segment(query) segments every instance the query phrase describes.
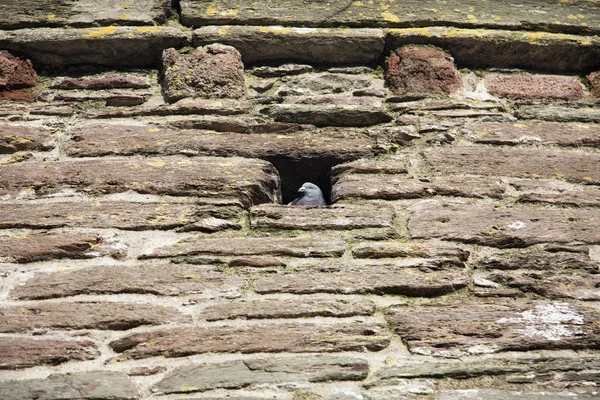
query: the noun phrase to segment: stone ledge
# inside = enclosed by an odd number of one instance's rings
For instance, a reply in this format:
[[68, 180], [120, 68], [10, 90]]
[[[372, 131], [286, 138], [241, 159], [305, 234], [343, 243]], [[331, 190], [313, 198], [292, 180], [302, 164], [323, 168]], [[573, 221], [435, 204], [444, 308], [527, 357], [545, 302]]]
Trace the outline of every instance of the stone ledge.
[[4, 336], [0, 338], [0, 352], [3, 356], [0, 359], [0, 370], [5, 369], [18, 369], [44, 365], [56, 365], [71, 361], [78, 361], [91, 360], [97, 358], [100, 354], [96, 344], [88, 340], [75, 340], [72, 338], [68, 340], [56, 339], [36, 339], [28, 337], [10, 337]]

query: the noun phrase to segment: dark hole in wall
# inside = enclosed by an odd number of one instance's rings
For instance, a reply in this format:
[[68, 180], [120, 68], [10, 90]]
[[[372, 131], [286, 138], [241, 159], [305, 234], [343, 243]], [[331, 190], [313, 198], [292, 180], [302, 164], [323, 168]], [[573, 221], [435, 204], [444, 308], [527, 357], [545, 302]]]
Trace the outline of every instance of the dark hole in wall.
[[180, 0], [172, 0], [171, 3], [171, 10], [175, 11], [178, 15], [181, 15], [181, 11], [182, 11], [180, 3]]
[[272, 163], [279, 172], [281, 178], [282, 204], [286, 205], [298, 196], [298, 189], [306, 182], [310, 182], [316, 184], [322, 190], [326, 203], [331, 205], [331, 168], [340, 161], [332, 158], [304, 158], [294, 159], [272, 158], [266, 158], [266, 160]]

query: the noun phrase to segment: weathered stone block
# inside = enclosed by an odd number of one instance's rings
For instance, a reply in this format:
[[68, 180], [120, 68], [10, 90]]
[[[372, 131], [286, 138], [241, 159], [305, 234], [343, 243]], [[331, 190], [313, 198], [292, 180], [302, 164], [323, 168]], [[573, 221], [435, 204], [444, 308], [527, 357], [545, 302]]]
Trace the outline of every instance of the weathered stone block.
[[367, 300], [359, 301], [338, 299], [334, 300], [320, 299], [298, 300], [288, 300], [273, 298], [267, 298], [254, 301], [233, 301], [209, 306], [202, 311], [198, 317], [211, 321], [240, 318], [251, 319], [289, 318], [314, 317], [320, 316], [325, 317], [343, 317], [372, 315], [376, 308], [374, 303]]
[[561, 243], [580, 242], [594, 244], [600, 243], [600, 210], [586, 209], [547, 209], [532, 207], [507, 207], [488, 205], [476, 205], [441, 202], [421, 202], [412, 207], [409, 223], [409, 228], [413, 238], [440, 238], [497, 247], [525, 247], [542, 243]]
[[585, 78], [587, 78], [590, 86], [590, 91], [593, 96], [597, 99], [600, 100], [600, 71], [595, 71], [591, 73]]
[[489, 389], [467, 389], [465, 390], [443, 390], [439, 392], [437, 400], [478, 400], [482, 399], [489, 400], [520, 400], [525, 398], [529, 400], [592, 400], [596, 398], [597, 393], [591, 393], [569, 392], [565, 391], [559, 392], [544, 392], [522, 391], [509, 391]]
[[508, 351], [525, 351], [535, 349], [598, 349], [600, 345], [600, 329], [595, 323], [600, 315], [598, 310], [577, 304], [557, 302], [530, 302], [517, 304], [465, 303], [454, 305], [428, 305], [422, 306], [406, 305], [392, 306], [388, 312], [388, 318], [412, 353], [439, 356], [457, 356]]
[[272, 202], [279, 197], [279, 176], [271, 164], [260, 160], [237, 158], [198, 157], [193, 159], [171, 160], [154, 159], [134, 160], [97, 160], [50, 162], [36, 162], [15, 164], [0, 166], [0, 195], [16, 196], [20, 191], [28, 191], [37, 195], [45, 195], [69, 189], [92, 194], [118, 193], [132, 190], [139, 193], [180, 196], [192, 196], [230, 198], [236, 198], [247, 206], [264, 202]]
[[156, 391], [160, 393], [176, 393], [199, 392], [220, 388], [235, 389], [273, 384], [293, 383], [295, 385], [301, 382], [320, 382], [354, 380], [361, 380], [367, 376], [369, 369], [368, 363], [362, 359], [347, 357], [321, 356], [304, 357], [268, 358], [184, 366], [175, 370], [155, 386]]
[[245, 94], [244, 66], [241, 59], [241, 55], [234, 47], [217, 44], [212, 44], [204, 47], [198, 47], [190, 53], [182, 54], [173, 48], [166, 49], [163, 53], [163, 92], [168, 102], [174, 102], [188, 97], [213, 98], [242, 98]]
[[554, 150], [472, 147], [458, 147], [441, 149], [425, 150], [423, 155], [428, 166], [435, 172], [447, 174], [471, 174], [501, 176], [508, 176], [522, 178], [552, 178], [563, 179], [579, 183], [600, 184], [600, 154], [578, 151], [564, 151]]
[[538, 119], [559, 122], [585, 122], [600, 123], [600, 108], [596, 107], [584, 107], [582, 106], [576, 107], [541, 105], [517, 105], [514, 115], [520, 119]]
[[466, 261], [469, 257], [469, 252], [458, 247], [444, 244], [430, 244], [390, 241], [378, 242], [370, 241], [355, 244], [352, 248], [352, 253], [355, 258], [369, 258], [373, 259], [380, 258], [394, 258], [399, 257], [408, 258], [406, 257], [417, 258], [421, 257], [430, 258], [442, 258], [446, 257], [450, 258], [454, 258], [461, 261]]
[[0, 352], [2, 356], [0, 359], [0, 370], [5, 369], [18, 369], [44, 365], [56, 365], [71, 361], [81, 361], [95, 359], [100, 353], [96, 345], [92, 342], [72, 339], [68, 340], [50, 339], [34, 339], [27, 337], [9, 337], [5, 336], [0, 338]]
[[244, 114], [252, 111], [252, 105], [248, 102], [243, 100], [221, 99], [217, 99], [211, 100], [195, 98], [185, 98], [173, 104], [147, 104], [141, 107], [122, 109], [92, 109], [88, 110], [84, 113], [85, 117], [92, 118], [128, 118], [140, 116], [150, 116], [154, 117], [159, 116], [184, 115], [203, 115], [224, 116]]
[[485, 77], [485, 83], [491, 94], [515, 100], [532, 100], [537, 99], [560, 100], [581, 100], [584, 96], [583, 89], [576, 77], [558, 76], [530, 75], [489, 75]]
[[94, 234], [60, 233], [5, 235], [0, 236], [0, 261], [23, 263], [69, 258], [81, 259], [108, 256], [119, 258], [124, 257], [127, 251], [127, 246], [115, 237], [102, 236]]
[[163, 296], [171, 296], [197, 294], [206, 297], [237, 297], [241, 295], [241, 291], [247, 287], [247, 278], [228, 274], [216, 268], [178, 264], [165, 264], [161, 265], [145, 265], [125, 267], [121, 266], [102, 266], [65, 271], [48, 272], [35, 274], [33, 278], [14, 288], [10, 293], [10, 298], [23, 299], [41, 299], [82, 295], [123, 294], [129, 293], [148, 294]]
[[518, 199], [519, 202], [530, 203], [537, 203], [560, 204], [578, 207], [585, 206], [600, 206], [600, 190], [595, 190], [578, 191], [570, 191], [562, 193], [528, 193], [520, 195]]
[[194, 30], [193, 45], [200, 46], [216, 42], [233, 46], [241, 52], [244, 64], [284, 62], [296, 62], [313, 64], [350, 64], [367, 65], [377, 61], [383, 52], [384, 44], [384, 31], [379, 29], [356, 29], [334, 28], [320, 29], [316, 28], [269, 26], [207, 26], [201, 23], [202, 28]]
[[53, 149], [56, 143], [55, 139], [50, 130], [46, 128], [35, 128], [23, 126], [0, 124], [0, 154], [8, 154], [23, 151], [48, 151]]
[[183, 241], [170, 246], [162, 247], [141, 255], [140, 258], [161, 258], [198, 255], [202, 254], [225, 255], [273, 255], [299, 257], [340, 257], [346, 249], [346, 242], [336, 237], [312, 235], [303, 235], [294, 237], [247, 237], [208, 239], [197, 239], [192, 242]]
[[275, 121], [288, 123], [307, 124], [311, 124], [317, 126], [339, 126], [358, 127], [369, 126], [391, 121], [391, 117], [380, 106], [348, 104], [350, 105], [320, 104], [316, 105], [308, 104], [275, 104], [261, 109], [261, 113], [271, 116]]
[[384, 206], [354, 205], [341, 205], [324, 208], [320, 207], [309, 208], [293, 206], [262, 205], [251, 208], [250, 222], [252, 227], [258, 229], [288, 229], [311, 230], [338, 230], [372, 228], [388, 228], [392, 226], [395, 214], [393, 208]]
[[439, 48], [420, 46], [406, 46], [396, 50], [388, 57], [387, 62], [386, 80], [393, 93], [399, 96], [414, 97], [428, 97], [452, 94], [462, 87], [462, 78], [453, 63], [451, 56]]
[[336, 165], [332, 167], [332, 180], [336, 180], [345, 174], [404, 174], [408, 172], [407, 165], [408, 160], [403, 156], [394, 155], [384, 160], [374, 160], [364, 159]]
[[36, 86], [36, 81], [37, 75], [31, 61], [18, 58], [6, 52], [0, 52], [0, 101], [5, 100], [34, 102], [34, 93], [32, 89]]
[[133, 75], [111, 74], [94, 77], [86, 78], [80, 78], [62, 77], [54, 79], [51, 84], [51, 88], [57, 89], [76, 90], [95, 90], [118, 89], [128, 88], [131, 89], [142, 89], [151, 87], [150, 81], [146, 78]]
[[389, 338], [383, 326], [370, 323], [350, 322], [332, 324], [292, 323], [275, 323], [256, 325], [205, 327], [179, 328], [132, 334], [110, 343], [111, 348], [118, 353], [122, 353], [121, 357], [137, 359], [156, 356], [173, 357], [182, 357], [194, 354], [207, 353], [258, 353], [287, 352], [291, 353], [308, 352], [373, 351], [380, 351], [389, 345]]
[[26, 306], [4, 307], [0, 308], [0, 332], [24, 332], [39, 329], [91, 329], [114, 330], [125, 330], [144, 325], [155, 325], [172, 322], [189, 322], [190, 318], [183, 315], [174, 308], [132, 303], [51, 303], [32, 306]]
[[4, 399], [19, 400], [30, 400], [36, 398], [51, 400], [77, 399], [86, 400], [132, 400], [140, 398], [137, 388], [124, 373], [108, 371], [94, 371], [90, 372], [67, 374], [53, 374], [43, 379], [5, 381], [0, 383], [0, 397]]

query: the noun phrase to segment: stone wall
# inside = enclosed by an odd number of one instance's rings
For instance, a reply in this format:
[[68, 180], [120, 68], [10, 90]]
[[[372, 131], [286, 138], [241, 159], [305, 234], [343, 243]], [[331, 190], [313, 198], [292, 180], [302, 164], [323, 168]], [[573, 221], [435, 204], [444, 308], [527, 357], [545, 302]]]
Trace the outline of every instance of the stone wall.
[[[596, 0], [491, 2], [465, 0], [377, 1], [129, 1], [51, 0], [45, 2], [4, 0], [0, 10], [0, 204], [0, 399], [240, 399], [413, 400], [598, 399], [600, 390], [600, 13]], [[306, 180], [320, 185], [330, 207], [287, 206]]]

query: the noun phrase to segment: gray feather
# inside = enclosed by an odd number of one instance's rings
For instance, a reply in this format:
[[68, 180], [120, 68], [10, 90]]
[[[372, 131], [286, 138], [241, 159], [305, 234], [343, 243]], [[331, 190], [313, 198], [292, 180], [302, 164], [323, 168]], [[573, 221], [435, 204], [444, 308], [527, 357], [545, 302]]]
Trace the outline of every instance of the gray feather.
[[289, 205], [295, 205], [318, 206], [325, 206], [327, 205], [324, 199], [322, 192], [319, 187], [309, 182], [305, 182], [298, 191], [301, 195], [297, 198], [292, 201]]

